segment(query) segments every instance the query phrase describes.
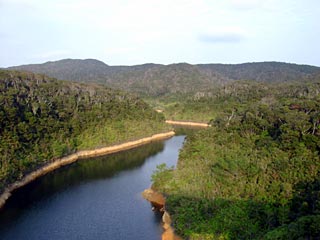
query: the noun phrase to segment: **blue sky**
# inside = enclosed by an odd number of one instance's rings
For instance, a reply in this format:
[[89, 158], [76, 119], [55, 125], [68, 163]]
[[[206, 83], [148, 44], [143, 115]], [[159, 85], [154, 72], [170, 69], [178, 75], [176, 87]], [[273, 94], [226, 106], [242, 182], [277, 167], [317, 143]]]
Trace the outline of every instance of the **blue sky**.
[[112, 1], [106, 0], [0, 0], [0, 67], [4, 67], [23, 64], [39, 63], [67, 58], [93, 58], [101, 60], [110, 65], [132, 65], [152, 62], [166, 64], [181, 62], [196, 63], [235, 63], [265, 61], [279, 61], [320, 66], [320, 1], [316, 0], [204, 0], [116, 0]]

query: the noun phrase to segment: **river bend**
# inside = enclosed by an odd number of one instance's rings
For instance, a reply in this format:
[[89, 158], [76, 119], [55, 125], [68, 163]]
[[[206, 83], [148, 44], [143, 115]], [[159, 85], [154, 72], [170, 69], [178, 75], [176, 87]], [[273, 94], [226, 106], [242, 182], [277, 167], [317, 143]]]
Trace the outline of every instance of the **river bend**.
[[141, 197], [141, 192], [150, 185], [151, 174], [159, 164], [165, 163], [169, 166], [176, 165], [178, 154], [184, 140], [184, 136], [176, 136], [168, 140], [160, 142], [156, 142], [131, 150], [102, 157], [83, 160], [57, 170], [46, 175], [36, 180], [30, 184], [16, 191], [0, 212], [0, 239], [7, 240], [22, 240], [30, 239], [34, 240], [73, 239], [111, 239], [115, 240], [132, 239], [144, 239], [148, 240], [161, 239], [162, 229], [160, 216], [150, 210], [150, 204]]

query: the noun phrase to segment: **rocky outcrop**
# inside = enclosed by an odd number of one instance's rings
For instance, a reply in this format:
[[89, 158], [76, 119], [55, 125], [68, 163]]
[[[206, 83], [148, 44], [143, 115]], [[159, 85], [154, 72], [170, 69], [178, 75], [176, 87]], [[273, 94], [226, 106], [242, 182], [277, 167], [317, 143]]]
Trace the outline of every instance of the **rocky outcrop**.
[[158, 210], [162, 212], [164, 211], [164, 209], [165, 199], [163, 195], [157, 192], [152, 189], [147, 189], [142, 192], [142, 196], [148, 201], [152, 204], [153, 210]]
[[143, 191], [142, 194], [143, 197], [152, 204], [152, 208], [153, 210], [157, 210], [163, 212], [162, 220], [163, 222], [163, 227], [164, 231], [162, 235], [162, 240], [181, 240], [181, 238], [174, 233], [174, 230], [171, 225], [171, 218], [169, 214], [165, 209], [165, 197], [160, 193], [150, 188]]
[[210, 125], [206, 123], [193, 122], [181, 121], [166, 120], [167, 125], [168, 124], [177, 125], [185, 126], [196, 127], [210, 127]]
[[21, 187], [26, 185], [36, 179], [52, 171], [61, 167], [72, 163], [84, 158], [100, 156], [122, 151], [127, 150], [155, 141], [164, 139], [169, 138], [175, 135], [175, 131], [170, 131], [170, 132], [158, 134], [152, 136], [129, 142], [121, 144], [92, 150], [84, 151], [80, 151], [65, 157], [57, 159], [54, 161], [30, 173], [25, 176], [20, 180], [12, 184], [5, 188], [4, 192], [0, 196], [0, 209], [2, 208], [7, 200], [11, 195], [13, 191]]

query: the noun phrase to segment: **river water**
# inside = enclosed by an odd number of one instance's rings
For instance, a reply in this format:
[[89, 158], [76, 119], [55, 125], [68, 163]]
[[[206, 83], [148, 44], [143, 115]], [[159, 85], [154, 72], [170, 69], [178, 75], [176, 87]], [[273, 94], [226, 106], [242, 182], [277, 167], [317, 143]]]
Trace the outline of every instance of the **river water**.
[[149, 203], [141, 197], [141, 192], [151, 184], [151, 176], [157, 165], [165, 163], [169, 166], [176, 165], [178, 154], [184, 140], [185, 136], [176, 136], [168, 140], [153, 143], [128, 151], [102, 157], [83, 160], [57, 170], [42, 177], [14, 193], [7, 203], [4, 209], [0, 211], [0, 239], [5, 240], [24, 240], [28, 239], [37, 240], [64, 239], [68, 240], [77, 239], [92, 239], [97, 240], [101, 239], [112, 240], [121, 239], [144, 240], [161, 239], [162, 229], [160, 215], [152, 211]]

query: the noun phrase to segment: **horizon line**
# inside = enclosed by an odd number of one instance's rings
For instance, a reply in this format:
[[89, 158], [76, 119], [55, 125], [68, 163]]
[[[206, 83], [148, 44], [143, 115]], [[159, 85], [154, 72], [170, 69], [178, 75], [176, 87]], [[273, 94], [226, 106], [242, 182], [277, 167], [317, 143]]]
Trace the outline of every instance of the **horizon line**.
[[252, 61], [237, 63], [221, 63], [217, 62], [199, 63], [179, 62], [175, 62], [167, 64], [151, 62], [142, 63], [138, 64], [128, 65], [122, 64], [124, 65], [110, 65], [101, 60], [93, 58], [62, 58], [64, 59], [51, 60], [40, 63], [28, 63], [24, 64], [7, 66], [3, 67], [4, 66], [0, 67], [1, 69], [5, 69], [24, 66], [31, 65], [41, 65], [45, 64], [58, 62], [66, 60], [79, 60], [81, 61], [92, 60], [101, 62], [107, 66], [112, 67], [129, 67], [147, 65], [159, 65], [166, 66], [182, 64], [195, 65], [239, 65], [246, 64], [265, 63], [280, 63], [296, 65], [302, 65], [306, 66], [319, 67], [320, 69], [320, 66], [303, 63], [289, 62], [272, 60], [258, 61]]

